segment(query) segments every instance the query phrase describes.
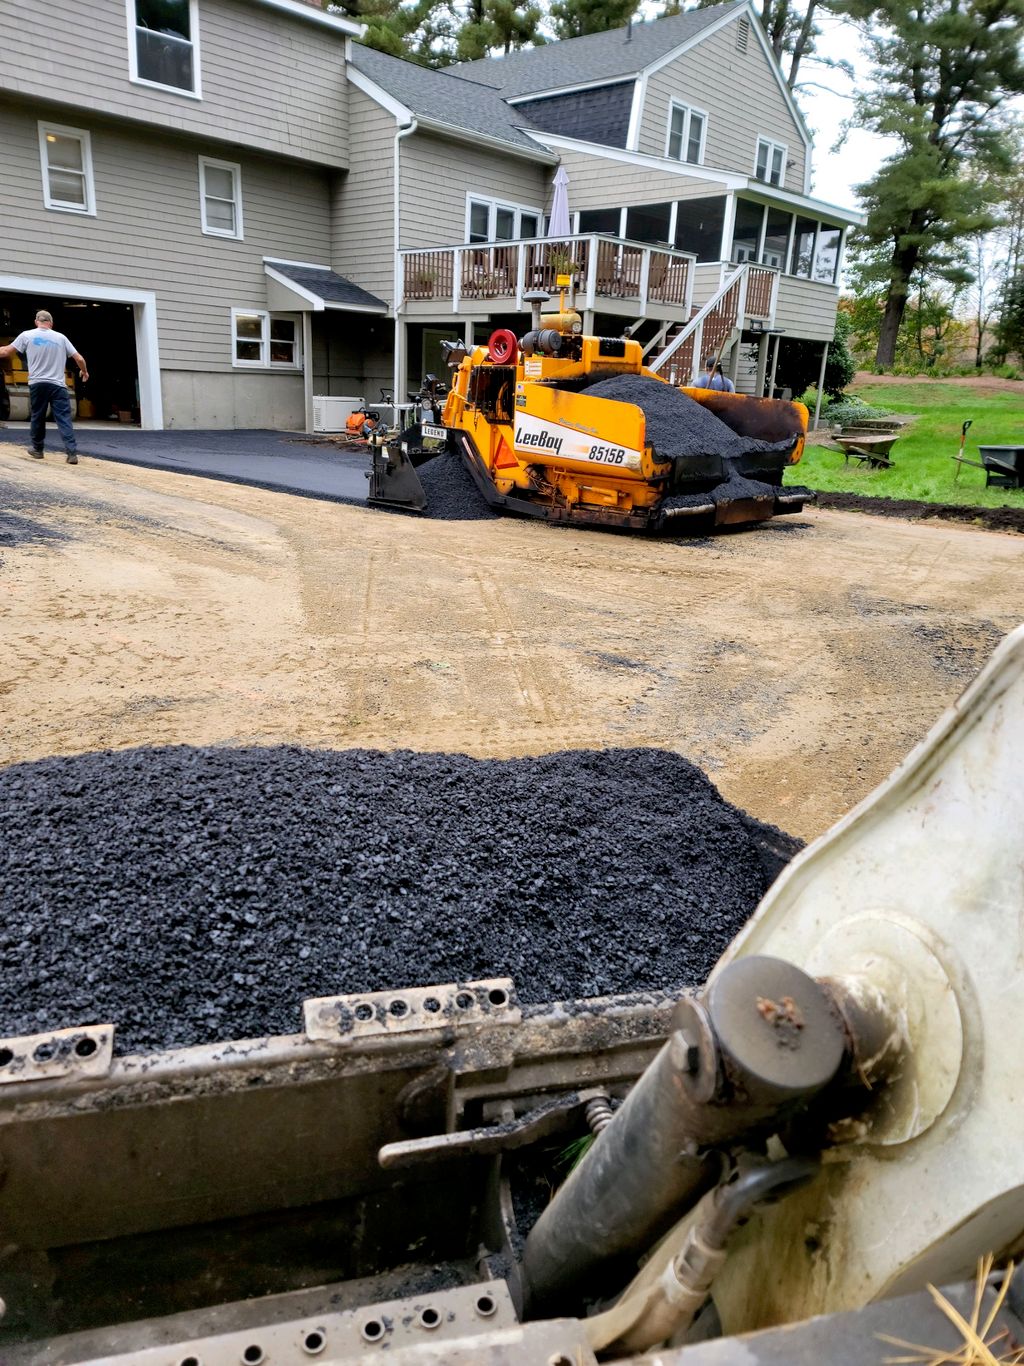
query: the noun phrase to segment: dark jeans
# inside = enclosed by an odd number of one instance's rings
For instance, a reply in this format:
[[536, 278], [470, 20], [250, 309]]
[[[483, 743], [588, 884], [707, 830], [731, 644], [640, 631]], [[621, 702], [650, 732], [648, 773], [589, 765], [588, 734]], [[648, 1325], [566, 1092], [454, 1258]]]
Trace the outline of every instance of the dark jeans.
[[44, 447], [47, 411], [51, 409], [67, 453], [76, 453], [76, 439], [72, 423], [70, 397], [65, 385], [41, 381], [30, 384], [30, 426], [31, 446], [38, 451], [42, 451]]

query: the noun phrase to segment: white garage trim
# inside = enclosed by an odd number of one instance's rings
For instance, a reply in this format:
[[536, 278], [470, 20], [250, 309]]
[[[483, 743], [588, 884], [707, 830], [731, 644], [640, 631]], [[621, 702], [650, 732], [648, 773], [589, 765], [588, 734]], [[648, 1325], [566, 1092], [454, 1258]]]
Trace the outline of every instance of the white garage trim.
[[[70, 298], [129, 304], [133, 306], [140, 400], [141, 428], [153, 430], [164, 429], [156, 309], [156, 294], [151, 291], [39, 278], [0, 274], [0, 290], [18, 293], [55, 295]], [[103, 362], [101, 357], [87, 357], [92, 369], [99, 370]]]

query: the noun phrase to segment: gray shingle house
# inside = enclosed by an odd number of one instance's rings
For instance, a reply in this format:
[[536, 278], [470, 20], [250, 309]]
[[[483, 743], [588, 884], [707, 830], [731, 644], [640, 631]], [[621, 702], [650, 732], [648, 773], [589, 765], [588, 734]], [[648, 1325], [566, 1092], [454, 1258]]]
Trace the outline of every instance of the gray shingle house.
[[[93, 377], [79, 396], [81, 416], [131, 415], [145, 426], [310, 428], [317, 394], [376, 397], [381, 387], [403, 391], [440, 365], [440, 341], [446, 337], [485, 338], [496, 325], [524, 326], [524, 294], [571, 270], [588, 327], [615, 335], [630, 326], [663, 372], [685, 380], [703, 351], [720, 347], [741, 388], [762, 391], [771, 378], [774, 335], [827, 341], [833, 332], [844, 233], [857, 216], [811, 196], [810, 137], [746, 0], [441, 71], [430, 71], [359, 46], [357, 24], [302, 0], [52, 0], [22, 9], [0, 48], [0, 206], [5, 227], [0, 269], [0, 342], [20, 330], [43, 305], [89, 358]], [[555, 169], [568, 171], [572, 233], [559, 243], [545, 239]]]

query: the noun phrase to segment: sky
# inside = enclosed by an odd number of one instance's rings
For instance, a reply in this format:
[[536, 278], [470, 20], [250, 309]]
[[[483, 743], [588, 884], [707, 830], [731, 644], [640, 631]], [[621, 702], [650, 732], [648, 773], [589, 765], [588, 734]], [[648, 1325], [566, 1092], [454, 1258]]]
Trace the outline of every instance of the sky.
[[805, 58], [800, 69], [797, 94], [799, 104], [814, 137], [812, 194], [817, 198], [839, 206], [857, 209], [861, 205], [852, 187], [869, 179], [887, 155], [898, 148], [897, 142], [862, 130], [850, 131], [841, 150], [833, 153], [832, 148], [840, 134], [843, 121], [851, 115], [857, 78], [864, 79], [870, 69], [868, 60], [860, 50], [855, 29], [841, 19], [825, 15], [819, 20], [822, 33], [817, 42], [817, 50], [828, 58], [848, 60], [855, 67], [853, 77]]

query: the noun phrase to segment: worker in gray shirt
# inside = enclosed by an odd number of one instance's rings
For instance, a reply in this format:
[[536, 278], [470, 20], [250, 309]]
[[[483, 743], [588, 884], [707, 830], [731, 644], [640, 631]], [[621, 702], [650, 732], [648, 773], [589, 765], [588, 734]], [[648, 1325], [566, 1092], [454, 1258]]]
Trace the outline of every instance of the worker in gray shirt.
[[705, 370], [697, 379], [695, 387], [730, 392], [735, 392], [735, 387], [733, 381], [723, 374], [719, 366], [715, 355], [709, 355], [704, 361]]
[[54, 330], [52, 316], [47, 310], [39, 310], [35, 316], [36, 328], [20, 333], [9, 346], [0, 347], [0, 360], [16, 351], [27, 359], [29, 378], [30, 410], [30, 440], [29, 455], [43, 460], [47, 412], [51, 410], [65, 447], [67, 463], [77, 465], [76, 441], [71, 415], [70, 399], [65, 380], [66, 363], [69, 357], [77, 364], [83, 381], [89, 380], [86, 363], [65, 335]]

